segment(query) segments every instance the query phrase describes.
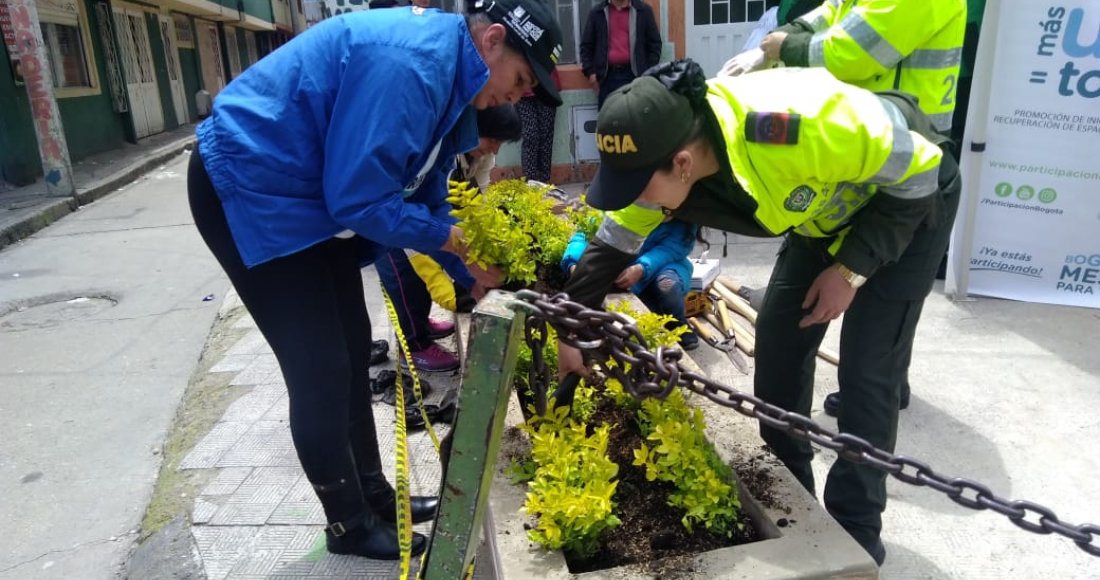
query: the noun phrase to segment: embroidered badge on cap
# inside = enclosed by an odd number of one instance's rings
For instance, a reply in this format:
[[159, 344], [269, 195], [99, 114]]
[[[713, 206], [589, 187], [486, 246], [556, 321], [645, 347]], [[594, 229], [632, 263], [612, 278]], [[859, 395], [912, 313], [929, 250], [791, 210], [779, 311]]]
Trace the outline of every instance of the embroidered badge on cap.
[[746, 117], [745, 126], [745, 136], [747, 141], [757, 143], [778, 144], [797, 144], [800, 119], [799, 114], [772, 112], [749, 112]]
[[816, 194], [813, 189], [805, 185], [801, 185], [792, 191], [784, 202], [784, 206], [788, 211], [799, 212], [806, 212]]

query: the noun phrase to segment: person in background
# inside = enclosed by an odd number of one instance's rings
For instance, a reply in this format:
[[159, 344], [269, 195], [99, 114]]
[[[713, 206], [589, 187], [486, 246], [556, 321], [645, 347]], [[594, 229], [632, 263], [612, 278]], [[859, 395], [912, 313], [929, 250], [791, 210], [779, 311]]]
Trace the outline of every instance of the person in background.
[[[516, 105], [507, 104], [479, 111], [477, 117], [479, 137], [479, 146], [475, 149], [456, 157], [456, 168], [449, 180], [470, 182], [483, 191], [490, 185], [491, 173], [496, 164], [496, 155], [503, 144], [519, 141], [522, 136], [523, 124], [521, 120], [520, 105], [523, 101], [522, 97]], [[550, 110], [552, 115], [555, 108], [541, 105]]]
[[[550, 184], [553, 152], [555, 109], [545, 105], [532, 93], [527, 93], [516, 106], [522, 122], [521, 164], [526, 179]], [[556, 69], [551, 78], [560, 91], [560, 84]]]
[[[685, 310], [685, 298], [690, 289], [693, 268], [688, 258], [695, 245], [699, 230], [698, 226], [685, 221], [668, 219], [654, 230], [645, 240], [633, 262], [621, 271], [614, 281], [616, 287], [633, 293], [653, 312], [672, 316], [676, 320], [667, 327], [685, 326], [689, 330], [680, 336], [680, 347], [689, 351], [698, 347], [699, 338], [687, 325]], [[561, 261], [561, 266], [566, 275], [571, 275], [589, 242], [583, 232], [576, 232], [571, 238]]]
[[652, 9], [643, 0], [600, 0], [590, 11], [583, 31], [580, 46], [580, 59], [583, 72], [598, 95], [598, 106], [602, 107], [606, 97], [620, 87], [626, 85], [643, 72], [659, 63], [662, 49], [662, 41]]
[[[549, 78], [561, 49], [561, 32], [550, 9], [540, 0], [494, 0], [463, 16], [434, 10], [368, 10], [324, 19], [247, 69], [218, 94], [211, 116], [199, 125], [188, 172], [189, 202], [198, 231], [229, 278], [277, 358], [290, 397], [289, 425], [300, 463], [326, 514], [325, 540], [329, 552], [381, 559], [399, 559], [395, 493], [383, 473], [371, 401], [369, 374], [371, 330], [360, 270], [385, 248], [398, 247], [467, 260], [463, 231], [452, 223], [446, 180], [455, 155], [477, 146], [475, 110], [516, 100], [531, 87], [551, 104], [561, 101]], [[437, 512], [437, 498], [412, 497], [411, 515], [413, 522], [431, 521]], [[470, 273], [485, 287], [499, 285], [500, 271], [468, 265]], [[428, 544], [422, 534], [413, 534], [411, 553], [421, 554]]]
[[[898, 92], [874, 93], [839, 81], [823, 69], [785, 68], [706, 80], [699, 65], [684, 60], [660, 66], [610, 96], [597, 120], [597, 135], [609, 145], [600, 150], [601, 165], [585, 200], [607, 214], [564, 290], [574, 300], [597, 309], [620, 271], [634, 260], [646, 236], [667, 217], [755, 237], [785, 237], [757, 320], [755, 394], [768, 403], [808, 417], [813, 393], [816, 353], [830, 322], [843, 315], [838, 381], [845, 398], [837, 423], [840, 429], [891, 453], [896, 442], [901, 364], [919, 321], [920, 306], [932, 288], [936, 266], [949, 238], [961, 187], [955, 160], [937, 145], [947, 141], [909, 95]], [[886, 557], [881, 535], [886, 496], [885, 472], [840, 458], [832, 464], [824, 489], [825, 508], [880, 565]], [[812, 495], [815, 491], [811, 445], [761, 423], [762, 438]], [[559, 342], [559, 374], [586, 373], [580, 350]]]

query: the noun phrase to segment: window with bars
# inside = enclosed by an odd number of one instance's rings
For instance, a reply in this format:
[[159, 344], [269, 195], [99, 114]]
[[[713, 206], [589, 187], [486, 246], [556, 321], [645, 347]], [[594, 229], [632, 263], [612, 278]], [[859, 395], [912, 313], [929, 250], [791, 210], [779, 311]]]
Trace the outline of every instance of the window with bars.
[[50, 22], [42, 22], [41, 26], [43, 38], [50, 65], [52, 79], [55, 88], [79, 87], [92, 87], [82, 34], [79, 26]]
[[766, 10], [779, 4], [779, 0], [688, 0], [694, 2], [694, 25], [745, 23], [758, 21]]
[[176, 36], [176, 40], [178, 48], [194, 48], [194, 36], [190, 18], [183, 14], [175, 13], [172, 15]]

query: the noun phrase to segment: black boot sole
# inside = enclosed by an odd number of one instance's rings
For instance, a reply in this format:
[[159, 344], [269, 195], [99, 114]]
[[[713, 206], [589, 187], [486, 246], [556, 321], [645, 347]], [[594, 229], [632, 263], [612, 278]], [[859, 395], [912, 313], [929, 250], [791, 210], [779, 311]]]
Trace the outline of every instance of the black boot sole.
[[[365, 550], [356, 550], [352, 540], [343, 540], [347, 535], [338, 538], [326, 531], [326, 547], [329, 553], [340, 555], [353, 555], [376, 560], [391, 561], [399, 560], [401, 557], [399, 549], [393, 552], [377, 553]], [[412, 537], [411, 556], [418, 556], [426, 550], [427, 540], [424, 535], [414, 532]]]

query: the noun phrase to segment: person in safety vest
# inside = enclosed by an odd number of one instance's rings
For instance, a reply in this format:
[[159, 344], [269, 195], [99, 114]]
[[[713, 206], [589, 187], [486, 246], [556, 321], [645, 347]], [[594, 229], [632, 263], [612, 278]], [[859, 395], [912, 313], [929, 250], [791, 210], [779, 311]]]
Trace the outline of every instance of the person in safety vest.
[[789, 67], [824, 67], [841, 80], [872, 91], [898, 90], [916, 97], [921, 109], [931, 120], [937, 131], [948, 134], [952, 124], [966, 24], [967, 0], [826, 0], [820, 6], [789, 24], [782, 25], [765, 37], [759, 48], [743, 52], [727, 62], [720, 74], [737, 75], [780, 62]]
[[[701, 68], [692, 61], [680, 61], [656, 67], [610, 97], [598, 116], [597, 133], [601, 163], [586, 199], [590, 205], [608, 212], [564, 290], [576, 301], [597, 308], [618, 275], [665, 216], [754, 237], [785, 236], [757, 321], [755, 393], [765, 401], [803, 415], [810, 414], [815, 354], [830, 322], [844, 313], [838, 382], [846, 400], [838, 420], [839, 428], [888, 451], [894, 448], [898, 410], [900, 344], [912, 336], [955, 217], [960, 189], [956, 162], [936, 145], [944, 141], [910, 96], [895, 92], [878, 94], [841, 82], [822, 69], [783, 68], [705, 81]], [[886, 553], [880, 539], [881, 515], [886, 503], [885, 472], [839, 459], [832, 467], [824, 489], [825, 508], [880, 565]], [[814, 492], [811, 445], [762, 424], [761, 435], [810, 493]], [[560, 343], [559, 373], [587, 373], [579, 350]]]
[[[758, 50], [745, 52], [728, 61], [722, 72], [734, 76], [778, 61], [790, 66], [823, 66], [840, 80], [871, 90], [899, 90], [914, 96], [937, 130], [945, 134], [951, 134], [957, 100], [969, 98], [969, 86], [960, 77], [960, 66], [964, 60], [963, 47], [967, 29], [968, 0], [826, 0], [820, 6], [790, 23], [779, 27], [764, 38]], [[907, 372], [913, 344], [901, 346], [908, 353], [904, 360], [899, 408], [906, 409], [909, 403], [910, 389]], [[824, 398], [824, 411], [835, 417], [841, 404], [841, 395], [835, 391]], [[947, 149], [958, 160], [957, 142]]]
[[[468, 254], [462, 231], [450, 214], [446, 179], [455, 155], [477, 146], [475, 110], [516, 101], [530, 88], [555, 107], [562, 102], [549, 77], [561, 52], [562, 33], [550, 8], [542, 0], [478, 0], [465, 16], [413, 7], [347, 13], [319, 22], [244, 71], [217, 96], [211, 116], [197, 127], [197, 148], [191, 158], [188, 177], [189, 201], [198, 231], [226, 273], [278, 359], [290, 399], [290, 428], [299, 460], [325, 511], [327, 551], [388, 560], [400, 559], [394, 491], [383, 473], [371, 402], [368, 371], [372, 334], [360, 269], [387, 248], [407, 248], [466, 263]], [[412, 522], [431, 521], [437, 512], [438, 498], [414, 497], [411, 501]], [[499, 286], [500, 272], [468, 263], [469, 271], [483, 287]], [[423, 553], [427, 542], [423, 534], [413, 534], [411, 553]]]

